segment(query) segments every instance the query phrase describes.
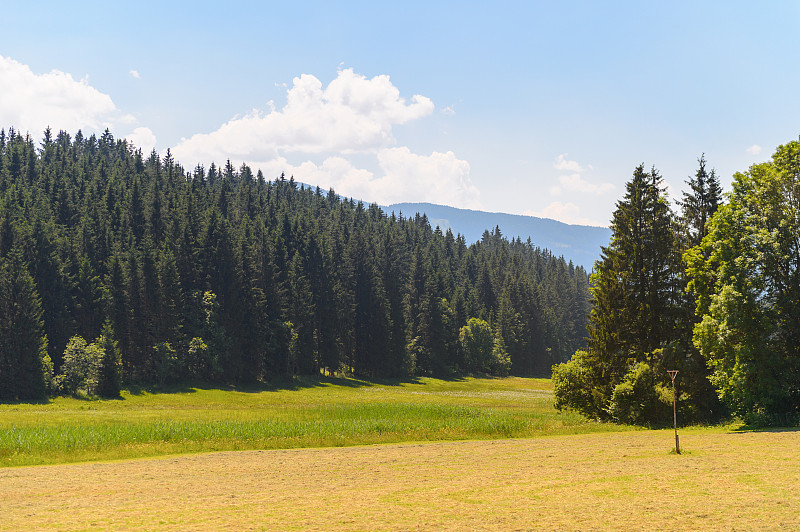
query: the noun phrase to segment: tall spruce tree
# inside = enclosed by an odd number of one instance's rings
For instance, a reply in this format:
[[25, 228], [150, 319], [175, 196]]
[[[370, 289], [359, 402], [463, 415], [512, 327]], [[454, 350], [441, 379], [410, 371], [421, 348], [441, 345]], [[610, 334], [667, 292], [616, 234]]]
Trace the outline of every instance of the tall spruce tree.
[[53, 370], [47, 351], [47, 341], [43, 331], [41, 303], [35, 285], [19, 250], [13, 247], [8, 256], [0, 259], [0, 400], [27, 400], [44, 398], [48, 390]]
[[698, 245], [707, 233], [707, 224], [722, 202], [722, 189], [714, 168], [710, 172], [706, 170], [706, 163], [704, 154], [698, 160], [698, 170], [686, 183], [690, 189], [683, 192], [683, 198], [680, 202], [682, 212], [681, 217], [683, 228], [686, 249]]
[[[625, 196], [618, 204], [612, 220], [612, 241], [603, 250], [602, 259], [596, 263], [596, 273], [592, 276], [595, 304], [589, 318], [589, 335], [587, 351], [573, 358], [572, 367], [567, 364], [558, 365], [554, 375], [559, 404], [577, 407], [593, 417], [608, 418], [616, 389], [638, 364], [660, 367], [667, 347], [674, 341], [674, 326], [678, 311], [680, 258], [674, 238], [673, 218], [664, 189], [662, 178], [654, 167], [648, 173], [641, 164], [635, 169], [632, 179], [627, 183]], [[569, 394], [561, 385], [573, 375], [573, 369], [583, 376], [581, 385], [589, 388], [590, 404], [570, 405]], [[658, 418], [644, 421], [659, 422]]]

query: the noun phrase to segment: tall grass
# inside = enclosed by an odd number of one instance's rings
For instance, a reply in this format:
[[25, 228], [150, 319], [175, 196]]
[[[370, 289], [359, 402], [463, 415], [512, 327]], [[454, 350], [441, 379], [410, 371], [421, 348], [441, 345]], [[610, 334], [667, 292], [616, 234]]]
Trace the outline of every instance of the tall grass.
[[470, 379], [462, 381], [441, 381], [428, 379], [415, 383], [388, 385], [343, 380], [307, 382], [297, 389], [236, 391], [190, 389], [176, 393], [124, 393], [123, 400], [86, 402], [61, 397], [45, 405], [0, 405], [0, 465], [9, 466], [127, 458], [202, 451], [337, 446], [410, 441], [509, 438], [620, 429], [614, 426], [592, 424], [573, 414], [555, 412], [548, 381], [529, 379]]

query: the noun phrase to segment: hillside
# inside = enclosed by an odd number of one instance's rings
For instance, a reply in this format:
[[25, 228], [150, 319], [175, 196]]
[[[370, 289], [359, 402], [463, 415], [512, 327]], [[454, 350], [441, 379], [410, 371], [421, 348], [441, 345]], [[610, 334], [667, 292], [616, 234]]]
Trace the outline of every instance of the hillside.
[[562, 256], [567, 260], [583, 267], [588, 271], [592, 270], [595, 260], [599, 259], [601, 246], [607, 245], [611, 237], [611, 230], [606, 227], [571, 225], [554, 220], [527, 216], [469, 210], [427, 203], [398, 203], [387, 206], [387, 212], [401, 213], [406, 216], [412, 216], [417, 213], [426, 214], [432, 227], [438, 226], [445, 232], [449, 227], [453, 232], [462, 234], [468, 243], [480, 241], [486, 229], [491, 231], [498, 226], [503, 236], [509, 239], [519, 238], [524, 242], [530, 237], [533, 246], [548, 250], [556, 257]]

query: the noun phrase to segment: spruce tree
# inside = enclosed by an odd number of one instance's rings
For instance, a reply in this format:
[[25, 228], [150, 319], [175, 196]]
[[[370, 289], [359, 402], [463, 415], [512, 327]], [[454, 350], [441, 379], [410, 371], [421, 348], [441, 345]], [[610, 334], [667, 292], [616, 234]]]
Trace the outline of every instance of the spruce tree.
[[682, 211], [681, 222], [682, 220], [686, 249], [698, 245], [707, 233], [707, 224], [722, 202], [722, 189], [714, 168], [709, 173], [706, 169], [707, 163], [703, 154], [698, 160], [698, 169], [693, 177], [686, 182], [690, 190], [683, 192], [683, 198], [680, 204]]
[[[595, 305], [589, 317], [589, 335], [587, 352], [578, 357], [585, 373], [593, 400], [589, 414], [603, 418], [607, 417], [614, 390], [638, 362], [658, 366], [663, 356], [662, 349], [674, 341], [674, 326], [678, 311], [678, 274], [680, 266], [679, 255], [675, 244], [673, 222], [660, 174], [654, 168], [647, 173], [640, 164], [626, 186], [626, 195], [618, 204], [612, 220], [613, 238], [596, 265], [596, 273], [592, 276]], [[556, 371], [557, 381], [567, 374]]]
[[41, 303], [33, 279], [29, 273], [19, 250], [13, 248], [8, 256], [0, 259], [0, 400], [27, 400], [43, 398], [47, 393], [52, 375], [52, 364], [47, 353], [47, 341], [43, 331]]

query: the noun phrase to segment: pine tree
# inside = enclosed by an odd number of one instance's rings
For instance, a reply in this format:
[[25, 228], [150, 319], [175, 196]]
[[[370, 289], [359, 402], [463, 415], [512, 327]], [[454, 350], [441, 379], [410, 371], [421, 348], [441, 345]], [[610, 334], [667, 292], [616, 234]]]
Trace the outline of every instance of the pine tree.
[[18, 249], [12, 249], [7, 257], [0, 260], [0, 400], [21, 400], [40, 399], [46, 395], [52, 375], [52, 364], [47, 353], [47, 341], [43, 331], [41, 303], [33, 279], [29, 273]]
[[122, 366], [121, 353], [119, 349], [118, 343], [115, 339], [113, 328], [110, 321], [106, 321], [102, 329], [100, 337], [96, 341], [101, 357], [98, 362], [97, 373], [96, 394], [102, 397], [118, 397], [120, 393], [122, 385]]
[[694, 176], [686, 182], [690, 190], [683, 192], [683, 198], [680, 202], [682, 210], [682, 223], [686, 242], [685, 249], [698, 245], [707, 233], [707, 224], [722, 202], [722, 188], [713, 168], [710, 172], [706, 171], [706, 161], [703, 153], [698, 161], [698, 169]]
[[[596, 266], [596, 273], [592, 276], [595, 305], [589, 317], [589, 335], [587, 352], [578, 357], [586, 374], [593, 401], [592, 407], [583, 407], [591, 416], [608, 417], [608, 411], [615, 389], [638, 363], [645, 363], [652, 367], [662, 362], [664, 348], [676, 339], [674, 326], [679, 313], [679, 284], [680, 260], [675, 240], [672, 216], [665, 194], [660, 174], [654, 168], [648, 173], [640, 164], [626, 186], [626, 195], [618, 204], [612, 220], [612, 239]], [[566, 365], [554, 374], [557, 381], [566, 376]]]

